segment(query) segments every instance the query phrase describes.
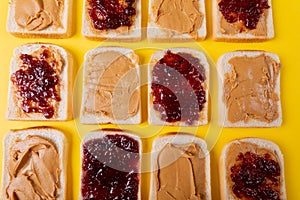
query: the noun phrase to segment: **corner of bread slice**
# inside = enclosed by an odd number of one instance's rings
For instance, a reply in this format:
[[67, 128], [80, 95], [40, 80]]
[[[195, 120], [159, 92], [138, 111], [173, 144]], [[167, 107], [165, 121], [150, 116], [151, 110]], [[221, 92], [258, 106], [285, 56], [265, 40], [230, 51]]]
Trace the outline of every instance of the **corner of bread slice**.
[[266, 23], [265, 27], [266, 31], [266, 35], [261, 35], [257, 34], [252, 31], [229, 34], [224, 33], [224, 29], [223, 31], [221, 27], [221, 22], [222, 14], [219, 10], [219, 8], [218, 4], [221, 0], [213, 0], [213, 9], [212, 7], [213, 13], [213, 40], [220, 42], [261, 42], [269, 40], [274, 38], [274, 27], [273, 23], [272, 4], [272, 0], [268, 0], [268, 4], [270, 7], [268, 10], [267, 15], [262, 18], [261, 17], [259, 22], [260, 22], [265, 19]]
[[156, 162], [160, 151], [168, 144], [181, 145], [194, 143], [195, 144], [200, 148], [204, 155], [203, 159], [205, 159], [205, 169], [203, 169], [205, 172], [205, 180], [201, 180], [205, 182], [205, 190], [203, 194], [204, 195], [203, 199], [211, 200], [211, 188], [210, 161], [210, 152], [208, 151], [206, 141], [193, 135], [181, 132], [175, 133], [176, 132], [171, 132], [164, 135], [160, 136], [154, 139], [153, 144], [152, 142], [151, 159], [151, 167], [150, 182], [150, 186], [149, 199], [156, 199], [156, 188], [157, 186], [155, 182], [154, 174], [158, 169]]
[[[148, 78], [149, 82], [148, 87], [148, 120], [149, 124], [153, 125], [157, 125], [180, 126], [200, 126], [205, 125], [209, 122], [208, 115], [208, 109], [209, 89], [209, 85], [210, 79], [209, 81], [210, 73], [210, 66], [204, 53], [194, 49], [188, 48], [170, 48], [168, 49], [160, 50], [153, 53], [149, 62], [148, 67]], [[163, 58], [167, 51], [170, 51], [174, 53], [186, 53], [191, 55], [196, 58], [198, 58], [202, 66], [204, 67], [205, 71], [206, 80], [204, 81], [204, 85], [206, 94], [205, 95], [207, 101], [206, 102], [203, 106], [203, 108], [200, 113], [200, 116], [198, 120], [193, 122], [193, 124], [188, 124], [184, 122], [179, 121], [177, 122], [167, 122], [163, 121], [160, 117], [160, 113], [158, 112], [154, 109], [153, 101], [152, 88], [151, 90], [152, 80], [152, 74], [153, 68], [158, 61], [162, 58]]]
[[20, 27], [16, 22], [15, 17], [16, 12], [15, 7], [16, 2], [20, 2], [11, 0], [8, 5], [8, 13], [6, 27], [7, 32], [17, 37], [24, 38], [53, 38], [58, 39], [67, 38], [71, 36], [72, 34], [72, 18], [73, 0], [65, 0], [62, 6], [63, 6], [63, 11], [61, 17], [61, 21], [62, 27], [55, 27], [52, 25], [42, 30], [29, 30], [25, 28]]
[[67, 199], [67, 175], [68, 153], [68, 142], [64, 133], [57, 129], [50, 127], [43, 126], [39, 127], [35, 127], [23, 129], [18, 129], [12, 130], [5, 135], [2, 142], [3, 146], [3, 150], [2, 173], [2, 198], [6, 200], [6, 188], [10, 180], [10, 178], [7, 165], [10, 158], [10, 151], [13, 143], [18, 139], [24, 140], [28, 136], [38, 136], [43, 138], [51, 142], [55, 147], [57, 151], [59, 156], [60, 176], [59, 180], [60, 182], [60, 188], [57, 192], [58, 198], [56, 198], [60, 200]]
[[232, 193], [230, 187], [229, 189], [229, 184], [227, 178], [231, 176], [228, 173], [228, 164], [229, 160], [228, 156], [231, 156], [229, 149], [234, 145], [238, 145], [237, 149], [236, 150], [238, 154], [239, 152], [240, 151], [249, 151], [249, 149], [245, 150], [243, 146], [239, 146], [245, 144], [254, 146], [254, 153], [259, 149], [263, 149], [268, 152], [274, 154], [277, 158], [279, 162], [280, 170], [280, 199], [286, 199], [285, 174], [284, 176], [284, 160], [283, 155], [278, 145], [271, 141], [265, 139], [257, 138], [244, 138], [240, 139], [234, 140], [225, 145], [222, 151], [219, 162], [220, 192], [221, 198], [222, 200], [229, 199], [237, 199]]
[[[14, 49], [13, 56], [10, 63], [10, 68], [8, 98], [8, 102], [6, 116], [7, 120], [33, 120], [44, 121], [42, 120], [51, 121], [63, 121], [72, 119], [72, 99], [73, 65], [73, 60], [72, 55], [63, 48], [59, 46], [53, 44], [45, 43], [29, 43], [17, 47]], [[23, 54], [32, 54], [40, 49], [45, 47], [48, 48], [52, 48], [58, 52], [62, 59], [63, 66], [59, 76], [59, 96], [61, 100], [57, 102], [57, 104], [55, 107], [55, 113], [53, 117], [49, 119], [45, 118], [42, 113], [25, 113], [22, 109], [22, 105], [21, 100], [19, 100], [16, 94], [17, 92], [15, 87], [10, 79], [13, 73], [20, 69], [19, 57]]]
[[[114, 117], [110, 117], [104, 112], [96, 112], [95, 106], [95, 99], [96, 91], [99, 86], [99, 80], [101, 79], [102, 71], [107, 69], [112, 62], [117, 58], [115, 57], [111, 57], [111, 63], [104, 63], [100, 61], [95, 65], [92, 64], [93, 60], [97, 54], [102, 53], [117, 52], [121, 54], [119, 55], [126, 56], [132, 62], [135, 67], [134, 73], [136, 73], [138, 80], [138, 84], [140, 84], [140, 76], [139, 57], [132, 49], [120, 47], [106, 46], [108, 47], [100, 47], [90, 50], [86, 53], [84, 58], [83, 87], [81, 108], [80, 115], [80, 119], [81, 123], [86, 124], [106, 124], [110, 123], [115, 124], [140, 124], [142, 117], [141, 108], [141, 104], [140, 85], [137, 86], [135, 90], [138, 94], [138, 105], [136, 113], [132, 116], [127, 115], [127, 118], [119, 119], [116, 115], [119, 107], [113, 106], [111, 107]], [[88, 72], [95, 69], [100, 72], [99, 77], [92, 76], [94, 75]], [[123, 102], [124, 106], [126, 104], [129, 109], [129, 102]], [[131, 74], [130, 71], [124, 77]], [[102, 88], [107, 87], [105, 86], [101, 86]], [[111, 98], [112, 98], [112, 103], [114, 94]], [[88, 106], [90, 107], [88, 110]]]
[[[97, 139], [101, 139], [108, 135], [121, 135], [126, 136], [138, 142], [139, 148], [139, 172], [138, 170], [139, 178], [138, 196], [138, 200], [141, 200], [141, 180], [142, 160], [142, 152], [143, 152], [142, 147], [142, 145], [143, 147], [141, 138], [137, 135], [131, 132], [126, 130], [114, 129], [100, 129], [98, 130], [92, 131], [86, 134], [82, 139], [80, 147], [80, 151], [81, 165], [84, 157], [83, 152], [83, 148], [85, 144], [89, 141], [95, 140]], [[82, 194], [80, 191], [79, 195], [79, 199], [84, 199], [82, 198]], [[82, 167], [80, 170], [80, 177], [82, 177]], [[82, 189], [82, 184], [80, 181], [80, 189]]]
[[242, 120], [234, 123], [230, 122], [227, 115], [228, 111], [227, 107], [224, 101], [224, 86], [225, 78], [226, 74], [232, 74], [232, 65], [228, 63], [232, 58], [237, 57], [241, 57], [245, 56], [250, 57], [257, 57], [261, 55], [267, 56], [273, 59], [281, 68], [280, 61], [278, 55], [273, 53], [257, 50], [243, 50], [241, 51], [237, 51], [226, 53], [219, 57], [217, 62], [218, 82], [219, 93], [218, 94], [218, 108], [219, 112], [218, 117], [218, 125], [225, 127], [246, 127], [244, 128], [253, 127], [257, 127], [257, 128], [261, 127], [265, 128], [270, 127], [277, 127], [281, 126], [282, 122], [282, 110], [280, 96], [280, 71], [278, 71], [278, 75], [275, 81], [275, 86], [274, 90], [278, 97], [277, 106], [278, 117], [270, 122], [261, 121], [250, 118], [246, 122]]
[[82, 35], [86, 38], [92, 40], [102, 40], [107, 39], [110, 41], [131, 42], [136, 42], [141, 40], [142, 38], [141, 20], [142, 20], [141, 0], [136, 0], [136, 15], [133, 22], [132, 26], [128, 27], [123, 26], [116, 29], [102, 30], [98, 30], [95, 28], [93, 26], [87, 10], [88, 4], [88, 0], [84, 0], [84, 3], [82, 15]]
[[[155, 0], [149, 0], [148, 13], [147, 37], [149, 41], [156, 42], [188, 42], [198, 40], [198, 41], [205, 40], [207, 34], [206, 19], [205, 1], [203, 0], [197, 0], [200, 6], [199, 7], [199, 12], [203, 15], [203, 19], [202, 20], [201, 25], [196, 32], [198, 32], [194, 35], [192, 35], [188, 33], [180, 33], [176, 31], [168, 29], [165, 28], [160, 26], [155, 22], [156, 20], [155, 12], [153, 10], [153, 5]], [[184, 23], [186, 22], [181, 22]]]

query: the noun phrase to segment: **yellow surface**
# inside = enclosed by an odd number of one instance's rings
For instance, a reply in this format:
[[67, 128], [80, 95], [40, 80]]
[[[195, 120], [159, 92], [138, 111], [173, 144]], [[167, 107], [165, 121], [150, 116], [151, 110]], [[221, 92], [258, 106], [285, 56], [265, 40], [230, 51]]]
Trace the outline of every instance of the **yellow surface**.
[[[299, 51], [300, 41], [299, 37], [300, 29], [299, 11], [300, 3], [298, 0], [291, 0], [289, 1], [273, 1], [273, 7], [276, 38], [268, 42], [251, 44], [225, 43], [220, 43], [212, 41], [211, 27], [212, 22], [211, 11], [211, 1], [206, 1], [208, 32], [208, 36], [206, 40], [197, 44], [203, 47], [215, 63], [219, 56], [226, 52], [244, 49], [257, 49], [269, 51], [276, 53], [280, 56], [282, 65], [281, 74], [281, 91], [283, 114], [283, 124], [281, 128], [261, 129], [224, 129], [219, 133], [219, 129], [214, 126], [205, 126], [197, 129], [189, 128], [183, 128], [182, 131], [193, 133], [196, 131], [198, 136], [203, 138], [207, 138], [210, 146], [213, 146], [211, 154], [212, 195], [215, 200], [219, 200], [219, 186], [217, 166], [219, 157], [221, 150], [226, 143], [236, 138], [249, 137], [259, 137], [269, 139], [275, 142], [280, 146], [285, 158], [285, 171], [287, 191], [288, 198], [292, 200], [300, 199], [299, 187], [300, 173], [299, 167], [300, 165], [299, 146], [300, 136], [299, 119], [300, 107], [299, 103], [300, 93], [299, 85], [300, 75], [300, 62]], [[9, 62], [12, 55], [13, 49], [19, 45], [31, 42], [48, 42], [58, 44], [70, 51], [73, 54], [76, 64], [73, 68], [80, 73], [80, 68], [83, 61], [83, 57], [85, 52], [100, 45], [100, 42], [84, 39], [81, 34], [81, 17], [83, 0], [74, 0], [74, 23], [75, 33], [71, 38], [59, 40], [47, 39], [22, 39], [16, 38], [10, 35], [5, 31], [8, 1], [9, 0], [1, 1], [0, 10], [0, 66], [1, 70], [0, 77], [0, 124], [1, 128], [0, 137], [1, 141], [5, 133], [12, 129], [46, 125], [55, 127], [64, 131], [70, 143], [68, 168], [69, 172], [68, 186], [69, 194], [68, 199], [78, 199], [79, 190], [80, 172], [80, 164], [79, 151], [81, 136], [87, 133], [87, 131], [101, 127], [99, 126], [82, 126], [78, 121], [78, 114], [74, 121], [62, 122], [25, 122], [9, 121], [5, 120], [5, 114], [7, 102], [7, 93], [9, 77]], [[143, 107], [143, 124], [139, 126], [123, 126], [119, 127], [132, 130], [143, 138], [144, 152], [148, 152], [153, 138], [159, 134], [178, 130], [177, 128], [159, 127], [150, 127], [146, 122], [147, 117], [146, 112], [147, 107], [146, 102], [147, 95], [145, 85], [142, 89]], [[136, 44], [131, 44], [125, 45], [134, 48], [141, 58], [141, 63], [146, 64], [153, 50], [165, 47], [171, 47], [167, 44], [149, 44], [145, 42], [141, 42]], [[147, 199], [149, 191], [149, 173], [142, 174], [142, 199]], [[147, 19], [147, 1], [143, 1], [143, 26], [145, 26]], [[80, 91], [76, 86], [75, 93], [75, 111], [78, 111], [78, 106], [80, 95]], [[196, 44], [185, 43], [187, 44], [172, 44], [171, 46], [192, 46]], [[216, 102], [212, 100], [212, 110], [216, 111]], [[150, 160], [145, 160], [146, 169]], [[143, 79], [146, 80], [146, 74], [143, 72]], [[102, 127], [117, 127], [119, 126], [100, 126]], [[115, 45], [123, 45], [125, 44], [113, 43]], [[79, 88], [81, 83], [77, 81]]]

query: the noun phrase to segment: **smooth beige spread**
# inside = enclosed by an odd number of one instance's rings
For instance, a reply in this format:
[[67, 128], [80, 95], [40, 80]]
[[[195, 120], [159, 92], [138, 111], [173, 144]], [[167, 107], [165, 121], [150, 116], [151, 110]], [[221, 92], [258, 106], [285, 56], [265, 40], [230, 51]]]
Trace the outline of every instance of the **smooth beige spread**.
[[57, 199], [57, 191], [60, 187], [60, 183], [59, 179], [61, 170], [59, 163], [59, 158], [57, 150], [51, 142], [39, 136], [27, 136], [25, 140], [16, 140], [10, 150], [10, 157], [7, 165], [10, 178], [8, 186], [6, 188], [6, 198], [10, 200], [25, 199], [31, 200], [48, 199]]
[[197, 31], [201, 26], [203, 18], [203, 14], [199, 10], [200, 6], [198, 0], [153, 0], [152, 8], [153, 10], [153, 14], [155, 18], [155, 23], [159, 25], [162, 28], [167, 29], [181, 33], [185, 33], [189, 34], [193, 36], [197, 36]]
[[159, 153], [157, 159], [157, 165], [158, 169], [154, 175], [156, 187], [156, 195], [158, 200], [165, 200], [174, 199], [180, 200], [185, 199], [194, 200], [205, 199], [205, 189], [206, 191], [205, 182], [205, 158], [204, 154], [200, 148], [194, 143], [182, 145], [166, 144], [163, 149]]
[[241, 33], [247, 33], [251, 34], [255, 36], [267, 36], [268, 32], [267, 27], [267, 22], [268, 10], [264, 10], [264, 11], [260, 17], [260, 18], [255, 29], [251, 30], [246, 28], [242, 22], [243, 21], [239, 21], [232, 23], [228, 23], [222, 14], [220, 12], [221, 17], [220, 18], [220, 27], [221, 33], [231, 35], [233, 35]]
[[[236, 158], [237, 160], [239, 154], [249, 152], [254, 153], [260, 156], [261, 156], [267, 153], [270, 155], [270, 158], [278, 163], [280, 163], [280, 161], [277, 154], [275, 152], [265, 148], [260, 147], [257, 145], [252, 143], [242, 142], [239, 141], [238, 143], [231, 144], [226, 153], [225, 163], [226, 169], [226, 177], [228, 185], [228, 188], [233, 188], [231, 187], [235, 184], [234, 183], [231, 179], [230, 174], [231, 176], [231, 169], [236, 163]], [[233, 193], [232, 189], [231, 192]]]
[[279, 98], [275, 90], [276, 83], [280, 68], [280, 64], [270, 57], [263, 54], [255, 57], [249, 57], [245, 56], [239, 57], [235, 57], [229, 60], [229, 64], [232, 66], [231, 73], [226, 73], [224, 83], [224, 99], [227, 109], [227, 117], [230, 122], [234, 123], [242, 120], [246, 122], [250, 119], [254, 119], [260, 121], [269, 123], [278, 118], [278, 102]]
[[[85, 76], [87, 97], [84, 104], [84, 112], [95, 115], [97, 114], [118, 120], [124, 120], [135, 115], [139, 108], [140, 99], [139, 84], [139, 77], [137, 73], [136, 66], [129, 58], [117, 51], [107, 51], [98, 53], [87, 61], [87, 71]], [[132, 59], [136, 60], [138, 59], [136, 55], [132, 54]]]
[[56, 28], [62, 27], [62, 15], [64, 7], [64, 0], [15, 0], [15, 20], [17, 25], [30, 31], [35, 30], [39, 31], [44, 29], [52, 25]]

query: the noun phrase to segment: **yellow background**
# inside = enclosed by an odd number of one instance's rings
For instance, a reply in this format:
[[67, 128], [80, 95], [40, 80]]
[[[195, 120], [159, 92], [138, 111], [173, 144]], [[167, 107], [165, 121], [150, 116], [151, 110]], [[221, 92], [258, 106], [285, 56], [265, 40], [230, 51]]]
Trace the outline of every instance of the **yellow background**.
[[[213, 145], [216, 138], [218, 139], [216, 144], [211, 152], [211, 167], [212, 195], [215, 200], [219, 200], [218, 160], [221, 150], [226, 143], [234, 139], [245, 137], [259, 137], [269, 139], [277, 143], [280, 147], [284, 155], [285, 161], [285, 170], [287, 193], [289, 199], [294, 200], [300, 199], [299, 185], [300, 177], [300, 158], [299, 154], [300, 146], [300, 116], [300, 91], [299, 87], [300, 79], [300, 54], [298, 53], [300, 48], [300, 21], [299, 17], [300, 11], [300, 4], [299, 0], [292, 0], [288, 1], [276, 0], [273, 1], [273, 6], [275, 30], [275, 39], [261, 43], [250, 43], [246, 44], [232, 43], [222, 43], [212, 41], [212, 36], [211, 32], [212, 24], [211, 1], [206, 0], [207, 20], [208, 35], [207, 40], [197, 43], [205, 49], [215, 63], [219, 56], [226, 52], [244, 49], [256, 49], [270, 51], [278, 54], [281, 60], [282, 65], [281, 74], [281, 93], [283, 113], [283, 124], [281, 128], [259, 129], [255, 128], [243, 129], [223, 129], [220, 133], [220, 138], [218, 128], [209, 126], [199, 127], [196, 131], [198, 136], [204, 138], [208, 130], [216, 132], [208, 138], [209, 145]], [[74, 58], [76, 63], [74, 67], [75, 71], [81, 73], [80, 67], [83, 62], [84, 53], [88, 50], [99, 46], [101, 42], [94, 41], [90, 41], [82, 37], [81, 32], [81, 23], [83, 0], [74, 0], [73, 19], [74, 34], [71, 38], [58, 40], [52, 39], [24, 39], [16, 38], [7, 33], [5, 29], [6, 23], [8, 0], [2, 1], [0, 7], [0, 119], [0, 141], [3, 137], [10, 129], [16, 129], [28, 127], [46, 125], [58, 128], [65, 132], [70, 145], [69, 151], [68, 168], [69, 172], [68, 185], [68, 199], [78, 199], [80, 176], [80, 163], [79, 152], [81, 136], [87, 133], [87, 131], [102, 127], [117, 127], [119, 126], [82, 126], [78, 121], [78, 115], [75, 116], [75, 120], [66, 122], [34, 122], [6, 121], [5, 116], [7, 101], [7, 94], [9, 78], [9, 63], [12, 56], [13, 49], [19, 45], [31, 42], [48, 42], [58, 44], [70, 51]], [[165, 128], [148, 126], [146, 122], [147, 117], [146, 110], [147, 108], [146, 103], [147, 95], [145, 85], [142, 89], [143, 117], [143, 124], [139, 126], [123, 126], [119, 127], [132, 130], [143, 138], [144, 152], [148, 152], [153, 138], [159, 134], [179, 130], [176, 128]], [[154, 48], [144, 49], [150, 45], [144, 42], [134, 44], [130, 44], [133, 49], [142, 48], [136, 51], [141, 58], [141, 63], [146, 64]], [[145, 172], [142, 176], [142, 199], [147, 199], [149, 191], [149, 174]], [[146, 27], [147, 15], [147, 5], [148, 1], [143, 0], [143, 26]], [[80, 90], [76, 86], [74, 100], [77, 109], [80, 102]], [[168, 47], [168, 44], [163, 45], [153, 44], [149, 46], [160, 48], [163, 47]], [[188, 128], [184, 128], [183, 131], [194, 133], [196, 129]], [[172, 46], [191, 46], [187, 43], [185, 44], [172, 44]], [[216, 102], [212, 100], [212, 109], [216, 109]], [[1, 148], [0, 160], [2, 166], [2, 146]], [[145, 166], [149, 166], [149, 160], [145, 160]], [[123, 45], [125, 44], [113, 43], [113, 45]], [[143, 79], [147, 75], [143, 72]]]

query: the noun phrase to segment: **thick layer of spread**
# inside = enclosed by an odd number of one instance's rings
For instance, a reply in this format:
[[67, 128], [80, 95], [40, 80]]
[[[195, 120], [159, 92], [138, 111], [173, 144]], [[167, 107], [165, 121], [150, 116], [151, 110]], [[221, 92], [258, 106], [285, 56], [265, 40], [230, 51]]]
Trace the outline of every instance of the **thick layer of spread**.
[[[226, 158], [225, 162], [226, 170], [226, 176], [228, 187], [233, 196], [239, 195], [239, 199], [274, 199], [279, 199], [280, 184], [280, 166], [277, 164], [280, 163], [279, 159], [276, 153], [267, 149], [257, 146], [259, 145], [243, 142], [239, 142], [231, 145], [228, 149], [226, 153]], [[257, 174], [260, 170], [262, 174]], [[241, 182], [242, 186], [237, 183]], [[256, 160], [258, 157], [260, 161]], [[237, 171], [240, 174], [236, 174]]]
[[158, 200], [177, 199], [191, 199], [189, 200], [204, 199], [205, 197], [205, 189], [206, 191], [205, 182], [205, 158], [204, 154], [198, 146], [193, 143], [181, 145], [170, 144], [166, 144], [164, 148], [159, 152], [156, 163], [158, 168], [154, 175], [155, 179], [156, 189], [156, 195]]
[[[124, 120], [136, 114], [139, 108], [139, 99], [140, 93], [138, 89], [139, 85], [139, 78], [137, 73], [135, 64], [126, 56], [116, 51], [99, 52], [87, 61], [87, 70], [85, 80], [86, 78], [87, 97], [84, 103], [84, 112], [95, 115], [96, 114], [119, 120]], [[132, 60], [137, 60], [137, 57], [133, 57]], [[135, 54], [131, 55], [135, 56]]]
[[17, 24], [21, 27], [31, 31], [36, 29], [37, 31], [42, 30], [48, 27], [53, 25], [53, 27], [58, 28], [62, 27], [62, 15], [64, 8], [64, 0], [15, 0], [15, 20]]
[[198, 0], [171, 0], [173, 1], [165, 0], [154, 0], [152, 6], [153, 14], [155, 17], [155, 21], [161, 28], [172, 30], [181, 33], [185, 33], [189, 34], [193, 36], [197, 36], [197, 31], [201, 26], [203, 18], [203, 14], [199, 10], [200, 6]]
[[269, 123], [278, 118], [278, 103], [279, 97], [275, 90], [276, 83], [280, 68], [280, 64], [278, 63], [272, 58], [263, 54], [255, 57], [242, 56], [240, 57], [234, 57], [227, 62], [232, 66], [231, 73], [226, 73], [224, 83], [224, 94], [223, 98], [227, 108], [227, 117], [230, 122], [234, 123], [242, 120], [246, 122], [251, 119]]
[[59, 156], [56, 148], [53, 143], [39, 136], [28, 136], [23, 140], [16, 140], [10, 150], [10, 157], [7, 165], [10, 178], [8, 185], [6, 188], [6, 198], [10, 200], [21, 199], [29, 199], [33, 200], [44, 199], [57, 199], [57, 191], [60, 187], [60, 183], [59, 179], [61, 171], [59, 161]]

